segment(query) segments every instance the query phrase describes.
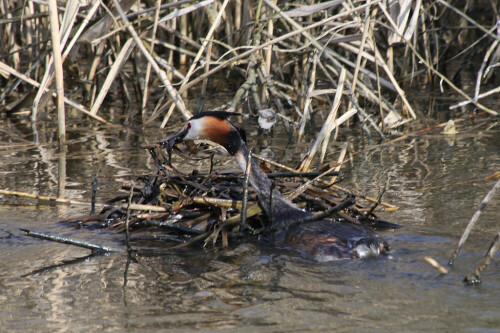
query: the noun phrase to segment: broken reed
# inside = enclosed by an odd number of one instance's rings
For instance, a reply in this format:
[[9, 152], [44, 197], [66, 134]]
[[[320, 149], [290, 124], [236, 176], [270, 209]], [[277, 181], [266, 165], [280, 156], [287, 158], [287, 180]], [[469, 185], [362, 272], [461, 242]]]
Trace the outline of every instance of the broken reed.
[[[213, 93], [228, 92], [233, 95], [220, 102], [217, 107], [246, 113], [271, 107], [278, 112], [291, 140], [301, 136], [312, 115], [330, 118], [324, 137], [318, 137], [318, 143], [329, 138], [337, 119], [347, 112], [353, 112], [346, 120], [357, 118], [368, 138], [374, 133], [383, 140], [384, 135], [379, 126], [388, 129], [418, 118], [416, 107], [406, 98], [406, 91], [428, 84], [438, 84], [462, 97], [463, 102], [453, 107], [471, 104], [492, 114], [498, 114], [481, 103], [481, 98], [499, 92], [500, 87], [481, 93], [481, 84], [488, 83], [499, 56], [498, 47], [497, 10], [481, 10], [480, 6], [495, 6], [493, 2], [455, 8], [444, 1], [342, 1], [278, 3], [270, 0], [243, 1], [188, 0], [172, 2], [156, 1], [151, 8], [147, 2], [129, 0], [93, 1], [84, 6], [79, 2], [67, 1], [65, 7], [54, 8], [55, 1], [51, 0], [48, 7], [40, 2], [15, 0], [0, 3], [0, 109], [13, 112], [27, 106], [34, 121], [40, 109], [51, 110], [50, 98], [43, 98], [53, 91], [52, 79], [55, 75], [60, 138], [64, 137], [64, 104], [100, 122], [108, 122], [108, 116], [99, 110], [111, 90], [121, 91], [127, 102], [142, 106], [142, 124], [147, 127], [154, 119], [161, 119], [161, 128], [172, 118], [187, 118], [200, 109]], [[442, 72], [446, 63], [453, 60], [464, 66], [479, 49], [480, 66], [474, 91], [462, 91], [452, 80], [461, 67]], [[208, 79], [230, 77], [240, 86], [209, 86]], [[188, 100], [198, 101], [196, 109], [185, 107]], [[153, 87], [161, 87], [164, 96], [159, 99]], [[55, 13], [59, 17], [60, 29], [56, 26]], [[340, 104], [338, 90], [344, 91]], [[346, 79], [338, 80], [343, 71]]]

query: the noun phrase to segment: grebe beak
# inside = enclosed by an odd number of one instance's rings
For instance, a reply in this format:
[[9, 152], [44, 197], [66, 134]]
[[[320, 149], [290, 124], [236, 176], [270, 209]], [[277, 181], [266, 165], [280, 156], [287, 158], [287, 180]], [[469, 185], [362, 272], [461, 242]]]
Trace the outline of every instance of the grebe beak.
[[187, 134], [189, 130], [187, 127], [165, 138], [158, 142], [158, 144], [162, 147], [166, 147], [167, 152], [170, 157], [172, 149], [176, 144], [177, 144], [183, 141], [184, 138]]

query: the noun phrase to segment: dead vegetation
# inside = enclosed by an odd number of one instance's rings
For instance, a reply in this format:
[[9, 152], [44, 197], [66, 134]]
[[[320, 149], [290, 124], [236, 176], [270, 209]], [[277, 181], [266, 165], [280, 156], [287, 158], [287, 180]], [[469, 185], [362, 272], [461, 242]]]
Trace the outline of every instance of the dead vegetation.
[[[203, 108], [206, 98], [217, 92], [217, 87], [210, 87], [214, 79], [232, 80], [233, 97], [219, 105], [219, 109], [254, 114], [259, 110], [274, 109], [280, 124], [284, 125], [291, 139], [301, 139], [312, 117], [317, 116], [330, 119], [322, 133], [327, 137], [340, 123], [339, 119], [360, 124], [369, 138], [373, 133], [383, 139], [386, 131], [421, 117], [423, 112], [406, 98], [409, 90], [432, 86], [452, 92], [463, 101], [449, 107], [458, 108], [469, 104], [496, 115], [484, 99], [499, 92], [499, 87], [480, 89], [494, 77], [500, 54], [496, 4], [467, 2], [458, 8], [444, 1], [341, 1], [281, 3], [269, 0], [201, 1], [187, 0], [174, 2], [121, 0], [55, 3], [56, 1], [10, 1], [1, 3], [0, 40], [1, 108], [8, 113], [28, 111], [35, 122], [41, 110], [50, 113], [57, 109], [60, 141], [64, 141], [65, 114], [89, 117], [104, 123], [113, 123], [100, 109], [110, 92], [119, 91], [130, 104], [139, 106], [143, 127], [151, 126], [160, 118], [162, 129], [171, 118], [187, 118]], [[481, 59], [474, 89], [460, 89], [460, 73], [471, 58]], [[194, 101], [197, 107], [188, 108], [185, 101]], [[51, 95], [57, 100], [51, 104]]]

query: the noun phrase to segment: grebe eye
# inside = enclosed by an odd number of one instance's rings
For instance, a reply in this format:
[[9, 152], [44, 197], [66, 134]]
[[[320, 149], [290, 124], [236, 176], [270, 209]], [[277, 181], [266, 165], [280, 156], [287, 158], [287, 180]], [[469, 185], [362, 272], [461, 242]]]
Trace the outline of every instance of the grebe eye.
[[186, 125], [187, 129], [190, 129], [191, 127], [191, 123], [188, 122]]

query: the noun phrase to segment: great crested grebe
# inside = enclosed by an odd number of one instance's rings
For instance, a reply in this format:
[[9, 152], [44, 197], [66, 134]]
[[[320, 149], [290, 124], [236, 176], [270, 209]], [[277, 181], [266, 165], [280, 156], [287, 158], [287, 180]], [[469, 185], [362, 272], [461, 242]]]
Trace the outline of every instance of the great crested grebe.
[[[272, 238], [275, 246], [282, 247], [294, 248], [318, 261], [327, 261], [346, 258], [359, 258], [376, 255], [387, 252], [389, 248], [388, 243], [368, 229], [351, 224], [328, 221], [324, 220], [304, 223], [287, 228], [283, 228], [295, 221], [309, 217], [314, 214], [300, 209], [274, 189], [272, 193], [272, 215], [270, 208], [272, 182], [252, 158], [249, 180], [257, 194], [261, 207], [268, 216], [273, 216], [273, 225], [285, 230], [275, 232]], [[193, 116], [180, 131], [160, 141], [161, 145], [169, 145], [170, 148], [184, 140], [208, 140], [223, 146], [237, 161], [242, 170], [245, 171], [247, 166], [249, 150], [244, 140], [245, 136], [244, 131], [233, 125], [227, 118], [238, 113], [215, 111], [206, 111]]]

